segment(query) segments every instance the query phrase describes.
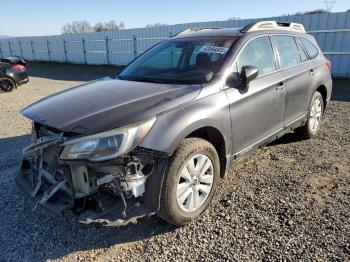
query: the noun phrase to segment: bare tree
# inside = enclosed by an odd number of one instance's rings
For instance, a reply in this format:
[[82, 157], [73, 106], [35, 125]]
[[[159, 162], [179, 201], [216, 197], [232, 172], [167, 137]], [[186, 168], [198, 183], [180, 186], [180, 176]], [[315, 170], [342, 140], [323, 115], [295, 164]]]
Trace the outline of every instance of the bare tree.
[[151, 24], [147, 24], [145, 27], [147, 28], [154, 27], [166, 26], [169, 24], [162, 23], [156, 22], [158, 23]]
[[100, 22], [99, 22], [95, 24], [94, 27], [94, 31], [97, 32], [101, 32], [106, 31], [104, 25]]
[[121, 21], [118, 25], [114, 20], [111, 20], [111, 21], [103, 23], [100, 22], [96, 23], [93, 27], [86, 21], [75, 21], [71, 23], [68, 23], [62, 27], [62, 33], [65, 34], [79, 33], [90, 32], [99, 32], [115, 30], [123, 29], [125, 28], [125, 24]]
[[315, 10], [307, 11], [303, 14], [322, 14], [329, 13], [329, 11], [322, 9], [317, 9]]
[[104, 22], [104, 26], [106, 30], [107, 31], [117, 30], [119, 29], [119, 25], [113, 20], [110, 21], [105, 23]]
[[329, 11], [322, 9], [318, 9], [314, 10], [302, 12], [298, 12], [290, 15], [300, 15], [315, 14], [322, 14], [329, 13]]
[[119, 24], [119, 29], [125, 29], [125, 25], [124, 22], [121, 21]]
[[65, 34], [79, 33], [92, 32], [92, 29], [90, 23], [84, 20], [82, 21], [75, 21], [71, 23], [68, 23], [62, 27], [62, 33]]
[[238, 17], [231, 17], [226, 20], [229, 21], [240, 20], [240, 18]]

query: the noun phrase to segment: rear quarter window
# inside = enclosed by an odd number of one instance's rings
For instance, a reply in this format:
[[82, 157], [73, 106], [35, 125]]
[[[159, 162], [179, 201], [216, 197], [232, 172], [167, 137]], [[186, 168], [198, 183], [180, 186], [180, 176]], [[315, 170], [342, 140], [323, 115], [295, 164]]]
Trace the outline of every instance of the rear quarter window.
[[304, 38], [300, 38], [300, 40], [302, 43], [310, 58], [310, 59], [314, 59], [313, 58], [317, 57], [318, 53], [319, 53], [318, 48], [312, 43], [308, 40]]

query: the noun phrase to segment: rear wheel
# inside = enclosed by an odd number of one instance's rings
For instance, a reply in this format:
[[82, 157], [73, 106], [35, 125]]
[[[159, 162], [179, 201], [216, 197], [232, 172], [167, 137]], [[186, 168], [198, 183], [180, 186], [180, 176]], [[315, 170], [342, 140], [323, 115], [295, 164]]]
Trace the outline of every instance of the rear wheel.
[[296, 130], [297, 133], [305, 139], [308, 139], [314, 137], [317, 133], [319, 129], [321, 122], [323, 118], [324, 108], [324, 101], [322, 95], [317, 91], [315, 91], [311, 100], [311, 102], [309, 108], [307, 121], [305, 125], [297, 129]]
[[188, 138], [182, 142], [170, 160], [167, 171], [165, 175], [162, 189], [159, 215], [164, 219], [175, 225], [184, 225], [199, 217], [209, 204], [215, 192], [220, 172], [219, 158], [214, 146], [205, 140], [197, 138]]
[[0, 78], [0, 89], [5, 92], [9, 92], [13, 90], [15, 88], [15, 84], [14, 81], [8, 78]]

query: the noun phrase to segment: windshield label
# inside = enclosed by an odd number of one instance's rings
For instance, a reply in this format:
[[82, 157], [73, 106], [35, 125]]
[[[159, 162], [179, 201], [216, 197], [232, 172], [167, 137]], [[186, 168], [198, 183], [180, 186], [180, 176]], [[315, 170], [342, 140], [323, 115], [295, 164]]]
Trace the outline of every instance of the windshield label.
[[228, 50], [229, 48], [224, 47], [208, 46], [203, 46], [199, 51], [199, 52], [212, 53], [225, 54]]

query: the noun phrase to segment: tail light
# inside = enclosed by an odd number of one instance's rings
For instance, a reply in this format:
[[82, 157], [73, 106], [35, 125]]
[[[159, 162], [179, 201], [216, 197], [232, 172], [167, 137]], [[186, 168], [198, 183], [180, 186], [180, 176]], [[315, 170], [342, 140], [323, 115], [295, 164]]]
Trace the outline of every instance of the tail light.
[[329, 70], [331, 71], [332, 69], [332, 64], [330, 60], [327, 60], [326, 64]]
[[25, 70], [25, 66], [21, 65], [14, 65], [10, 68], [16, 70], [21, 70], [21, 71]]

